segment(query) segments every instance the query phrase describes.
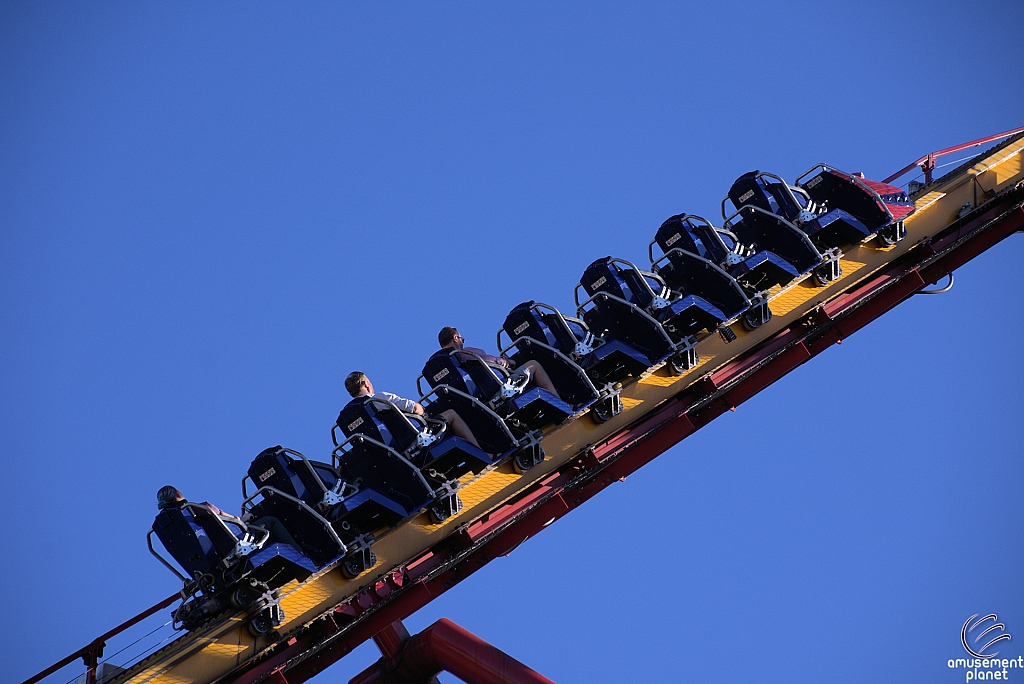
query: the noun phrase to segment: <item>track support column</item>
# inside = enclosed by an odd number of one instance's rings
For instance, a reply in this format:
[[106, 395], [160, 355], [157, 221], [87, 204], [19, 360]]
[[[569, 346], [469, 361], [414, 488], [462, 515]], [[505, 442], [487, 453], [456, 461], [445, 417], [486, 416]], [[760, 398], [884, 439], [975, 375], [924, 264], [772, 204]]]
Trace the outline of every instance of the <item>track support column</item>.
[[[386, 656], [350, 680], [349, 684], [424, 684], [444, 670], [468, 684], [555, 684], [548, 679], [447, 619], [441, 619], [412, 638], [398, 620], [373, 638]], [[393, 651], [396, 655], [389, 656], [388, 651]]]

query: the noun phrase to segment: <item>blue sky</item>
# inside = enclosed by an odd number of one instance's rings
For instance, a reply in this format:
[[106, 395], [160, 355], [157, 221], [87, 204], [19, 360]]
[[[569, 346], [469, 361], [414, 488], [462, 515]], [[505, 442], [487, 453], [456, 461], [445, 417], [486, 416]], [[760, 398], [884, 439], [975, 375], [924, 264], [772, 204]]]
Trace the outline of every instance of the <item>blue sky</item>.
[[[573, 285], [591, 259], [610, 254], [640, 262], [661, 220], [684, 211], [717, 219], [719, 202], [735, 177], [756, 167], [792, 178], [819, 161], [879, 179], [930, 151], [1024, 125], [1024, 19], [1015, 0], [974, 2], [493, 3], [290, 4], [248, 3], [4, 3], [0, 13], [0, 430], [8, 483], [0, 503], [7, 547], [0, 577], [8, 591], [0, 633], [8, 678], [18, 682], [176, 590], [176, 581], [144, 548], [158, 487], [172, 482], [193, 497], [236, 509], [246, 464], [262, 449], [278, 443], [324, 459], [349, 370], [365, 370], [377, 387], [408, 395], [441, 325], [457, 325], [471, 344], [488, 347], [509, 308], [531, 298], [569, 310]], [[413, 632], [448, 616], [558, 682], [680, 681], [739, 682], [962, 682], [944, 663], [960, 655], [959, 628], [972, 613], [997, 612], [1014, 637], [1002, 654], [1024, 656], [1024, 484], [1020, 286], [1024, 241], [1015, 235], [958, 272], [956, 287], [943, 297], [916, 297], [698, 433], [407, 620]], [[378, 657], [371, 643], [316, 680], [342, 682]]]

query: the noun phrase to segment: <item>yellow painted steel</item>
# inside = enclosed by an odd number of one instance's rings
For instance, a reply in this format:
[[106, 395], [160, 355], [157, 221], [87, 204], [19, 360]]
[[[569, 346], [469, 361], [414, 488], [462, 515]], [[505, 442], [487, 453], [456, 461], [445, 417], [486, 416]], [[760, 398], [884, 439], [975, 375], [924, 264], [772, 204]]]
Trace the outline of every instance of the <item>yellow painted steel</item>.
[[[281, 604], [287, 618], [277, 631], [285, 637], [440, 541], [460, 525], [474, 521], [556, 469], [589, 446], [611, 436], [709, 372], [714, 371], [825, 302], [842, 293], [952, 222], [964, 204], [982, 202], [985, 191], [999, 192], [1024, 180], [1021, 139], [990, 153], [954, 177], [935, 185], [916, 202], [917, 211], [906, 219], [907, 238], [888, 248], [878, 248], [873, 240], [849, 248], [841, 260], [843, 276], [824, 287], [815, 287], [809, 277], [771, 295], [772, 320], [750, 333], [735, 323], [736, 340], [728, 344], [717, 334], [707, 335], [697, 343], [700, 365], [681, 376], [672, 376], [664, 365], [622, 388], [623, 412], [600, 426], [581, 415], [549, 431], [542, 440], [547, 459], [520, 476], [507, 463], [469, 481], [459, 494], [464, 504], [463, 511], [441, 524], [431, 524], [426, 513], [383, 536], [374, 544], [378, 564], [354, 580], [345, 580], [337, 568], [328, 568], [302, 584], [292, 583], [280, 589]], [[234, 615], [184, 635], [123, 674], [116, 682], [171, 684], [204, 684], [217, 679], [270, 646], [266, 637], [254, 638], [247, 633], [243, 615]]]

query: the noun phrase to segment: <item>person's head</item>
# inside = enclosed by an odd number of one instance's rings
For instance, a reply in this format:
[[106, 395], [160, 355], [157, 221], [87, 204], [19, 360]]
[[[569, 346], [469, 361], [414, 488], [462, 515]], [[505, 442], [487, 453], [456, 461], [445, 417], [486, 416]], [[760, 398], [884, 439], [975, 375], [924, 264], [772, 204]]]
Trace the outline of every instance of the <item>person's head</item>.
[[178, 502], [185, 501], [185, 499], [181, 492], [174, 487], [169, 485], [161, 488], [157, 494], [157, 504], [159, 509], [164, 509], [169, 507]]
[[449, 326], [442, 328], [438, 335], [438, 340], [442, 348], [454, 347], [452, 348], [462, 349], [464, 345], [464, 340], [459, 332], [456, 328]]
[[364, 372], [354, 371], [347, 376], [344, 384], [346, 389], [352, 397], [357, 397], [364, 393], [373, 395], [373, 387]]

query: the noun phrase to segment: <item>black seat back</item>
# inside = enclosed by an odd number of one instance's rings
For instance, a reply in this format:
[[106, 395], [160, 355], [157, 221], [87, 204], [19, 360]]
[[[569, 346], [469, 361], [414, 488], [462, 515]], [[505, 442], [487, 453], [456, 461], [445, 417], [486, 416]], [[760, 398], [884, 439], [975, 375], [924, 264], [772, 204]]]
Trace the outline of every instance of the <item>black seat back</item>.
[[567, 355], [573, 355], [577, 342], [582, 341], [588, 332], [583, 322], [575, 319], [567, 319], [559, 312], [553, 308], [531, 300], [518, 305], [508, 314], [502, 328], [508, 335], [510, 340], [515, 341], [525, 336], [534, 339], [558, 350]]
[[668, 218], [656, 232], [655, 240], [664, 254], [669, 254], [673, 250], [683, 250], [719, 264], [724, 260], [729, 250], [723, 242], [721, 237], [708, 222], [700, 217], [686, 214], [681, 214]]
[[783, 181], [757, 171], [753, 171], [744, 174], [734, 182], [727, 195], [737, 210], [746, 205], [753, 205], [791, 221], [797, 218], [802, 208], [795, 202], [788, 188]]
[[450, 349], [440, 349], [429, 358], [422, 371], [424, 377], [432, 389], [442, 385], [447, 385], [485, 402], [491, 401], [501, 390], [502, 384], [493, 370], [480, 360], [473, 357], [468, 353]]
[[419, 431], [396, 407], [385, 401], [373, 398], [368, 395], [354, 398], [342, 409], [336, 423], [347, 439], [356, 434], [363, 434], [403, 453], [414, 445]]
[[590, 298], [599, 292], [605, 292], [626, 301], [642, 307], [648, 306], [654, 294], [636, 274], [627, 275], [626, 269], [622, 269], [613, 257], [604, 257], [593, 262], [588, 266], [580, 280], [580, 284]]
[[537, 310], [535, 301], [531, 300], [520, 304], [513, 308], [506, 317], [502, 327], [512, 341], [519, 339], [526, 336], [566, 352], [564, 347], [566, 340], [559, 339], [555, 332], [543, 318], [541, 312]]
[[172, 507], [162, 510], [156, 517], [152, 528], [167, 551], [191, 577], [195, 577], [196, 573], [205, 574], [213, 572], [219, 562], [233, 551], [238, 540], [207, 508], [186, 504], [180, 507]]
[[315, 506], [322, 501], [326, 492], [334, 487], [338, 480], [338, 475], [334, 468], [324, 463], [307, 462], [301, 458], [296, 458], [280, 445], [263, 450], [250, 464], [247, 474], [257, 487], [271, 487], [304, 501], [311, 506]]

